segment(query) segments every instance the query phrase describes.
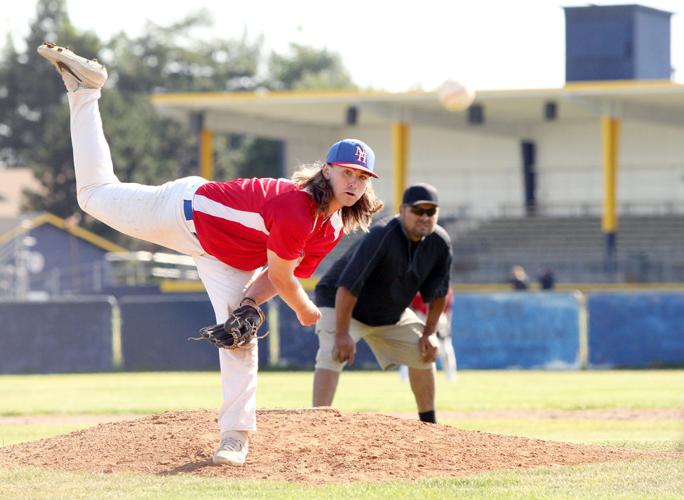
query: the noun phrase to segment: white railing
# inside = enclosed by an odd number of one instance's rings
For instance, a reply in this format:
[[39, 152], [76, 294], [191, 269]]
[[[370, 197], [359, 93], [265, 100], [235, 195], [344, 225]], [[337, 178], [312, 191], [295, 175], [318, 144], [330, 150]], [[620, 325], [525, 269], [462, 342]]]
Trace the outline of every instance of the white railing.
[[[648, 201], [640, 202], [633, 201], [617, 203], [617, 214], [625, 216], [663, 216], [684, 214], [684, 202], [678, 203], [671, 201]], [[539, 216], [568, 217], [589, 216], [600, 217], [603, 212], [603, 204], [598, 202], [555, 203], [538, 203], [534, 209], [534, 215]], [[526, 207], [522, 204], [501, 204], [491, 216], [495, 217], [521, 217], [529, 214]]]
[[138, 286], [155, 284], [162, 280], [195, 280], [199, 279], [192, 257], [174, 254], [142, 252], [116, 253], [107, 254], [104, 260], [72, 266], [51, 269], [46, 271], [38, 270], [27, 247], [19, 239], [0, 247], [0, 298], [23, 300], [35, 298], [40, 299], [48, 296], [99, 293], [107, 288], [122, 286]]

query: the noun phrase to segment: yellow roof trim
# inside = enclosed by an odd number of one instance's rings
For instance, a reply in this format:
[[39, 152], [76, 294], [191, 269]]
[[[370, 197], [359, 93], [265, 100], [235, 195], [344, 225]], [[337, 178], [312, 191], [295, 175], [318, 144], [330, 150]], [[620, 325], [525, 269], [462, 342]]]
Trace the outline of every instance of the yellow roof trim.
[[[436, 96], [436, 91], [425, 91], [421, 90], [402, 92], [392, 92], [377, 90], [328, 90], [324, 91], [292, 90], [290, 91], [248, 92], [190, 92], [155, 94], [150, 97], [151, 102], [158, 105], [191, 104], [202, 105], [200, 104], [223, 102], [228, 103], [253, 102], [257, 101], [266, 102], [279, 102], [302, 99], [310, 100], [347, 99], [406, 97]], [[491, 89], [475, 89], [477, 94], [483, 97], [513, 96], [556, 93], [561, 93], [565, 91], [604, 91], [632, 89], [637, 90], [660, 89], [664, 90], [684, 88], [684, 84], [668, 80], [610, 80], [600, 81], [567, 82], [564, 86], [547, 88]]]
[[[684, 284], [680, 283], [566, 283], [557, 285], [555, 292], [581, 292], [588, 293], [604, 291], [684, 291]], [[164, 293], [179, 293], [204, 292], [205, 288], [200, 280], [161, 280], [159, 289]], [[456, 293], [503, 293], [512, 292], [510, 284], [452, 284], [451, 288]], [[299, 280], [306, 291], [313, 291], [319, 280], [318, 276]], [[538, 290], [533, 286], [532, 291]]]
[[17, 227], [0, 235], [0, 245], [4, 245], [7, 242], [28, 231], [31, 228], [24, 227], [24, 223], [28, 222], [32, 225], [32, 221], [28, 219], [24, 221]]
[[611, 90], [634, 89], [663, 89], [681, 87], [682, 85], [669, 80], [609, 80], [605, 81], [568, 82], [563, 87], [569, 90]]
[[93, 245], [109, 252], [126, 252], [126, 249], [99, 236], [83, 228], [69, 224], [65, 220], [50, 213], [46, 212], [31, 219], [28, 219], [18, 227], [0, 236], [0, 244], [3, 244], [19, 235], [27, 232], [44, 224], [50, 224], [71, 234]]
[[286, 100], [296, 98], [323, 99], [342, 98], [377, 97], [429, 95], [435, 92], [415, 91], [396, 93], [384, 91], [364, 90], [339, 90], [317, 91], [293, 90], [291, 91], [247, 92], [190, 92], [155, 94], [150, 97], [152, 102], [158, 104], [167, 104], [212, 101], [229, 101], [236, 102], [262, 100]]
[[44, 213], [36, 219], [44, 218], [45, 222], [49, 223], [74, 235], [98, 247], [110, 252], [124, 252], [129, 251], [125, 248], [120, 246], [85, 229], [78, 226], [74, 226], [69, 224], [63, 219], [56, 216], [50, 213]]
[[[201, 281], [197, 280], [167, 280], [169, 279], [159, 281], [160, 291], [163, 293], [181, 293], [204, 292], [205, 288]], [[300, 282], [305, 290], [309, 291], [313, 291], [320, 278], [314, 277], [311, 278], [299, 279]]]
[[159, 281], [159, 288], [162, 293], [182, 293], [205, 292], [205, 288], [202, 282], [198, 280], [171, 280], [167, 279]]
[[312, 277], [308, 278], [299, 278], [299, 280], [303, 288], [307, 291], [313, 291], [318, 283], [318, 282], [320, 278], [318, 277]]

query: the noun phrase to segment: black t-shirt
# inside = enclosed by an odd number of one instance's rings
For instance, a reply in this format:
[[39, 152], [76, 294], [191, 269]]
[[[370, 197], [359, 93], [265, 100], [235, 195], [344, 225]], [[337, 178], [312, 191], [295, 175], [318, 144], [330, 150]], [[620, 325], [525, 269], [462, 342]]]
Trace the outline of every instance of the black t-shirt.
[[328, 271], [320, 280], [315, 291], [315, 301], [318, 307], [334, 307], [337, 288], [344, 285], [358, 300], [352, 314], [353, 318], [371, 326], [396, 324], [419, 290], [426, 304], [447, 294], [452, 254], [450, 238], [445, 230], [437, 224], [435, 231], [418, 242], [413, 242], [406, 236], [399, 217], [376, 223], [368, 233], [346, 252]]

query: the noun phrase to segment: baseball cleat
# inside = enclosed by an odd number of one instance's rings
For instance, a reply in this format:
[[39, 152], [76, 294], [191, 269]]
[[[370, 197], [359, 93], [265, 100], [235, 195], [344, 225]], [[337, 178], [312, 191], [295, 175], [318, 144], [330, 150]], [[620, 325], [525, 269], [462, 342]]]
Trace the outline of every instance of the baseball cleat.
[[69, 92], [74, 92], [80, 88], [95, 89], [99, 89], [103, 87], [108, 77], [107, 69], [96, 60], [90, 60], [77, 55], [72, 51], [66, 48], [58, 46], [50, 42], [45, 42], [37, 48], [37, 53], [54, 65], [62, 77]]
[[245, 462], [248, 450], [248, 440], [245, 432], [237, 431], [228, 431], [223, 433], [220, 445], [213, 457], [212, 462], [218, 465], [224, 464], [236, 466], [242, 466]]

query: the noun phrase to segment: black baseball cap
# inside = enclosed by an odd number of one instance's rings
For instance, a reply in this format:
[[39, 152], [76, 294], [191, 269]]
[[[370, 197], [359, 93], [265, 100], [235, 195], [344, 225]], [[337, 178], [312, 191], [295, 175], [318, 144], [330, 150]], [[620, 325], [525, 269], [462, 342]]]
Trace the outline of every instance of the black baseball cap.
[[402, 204], [413, 206], [420, 204], [431, 204], [437, 206], [439, 206], [438, 194], [436, 188], [429, 184], [423, 183], [418, 183], [410, 186], [405, 190], [403, 195]]

